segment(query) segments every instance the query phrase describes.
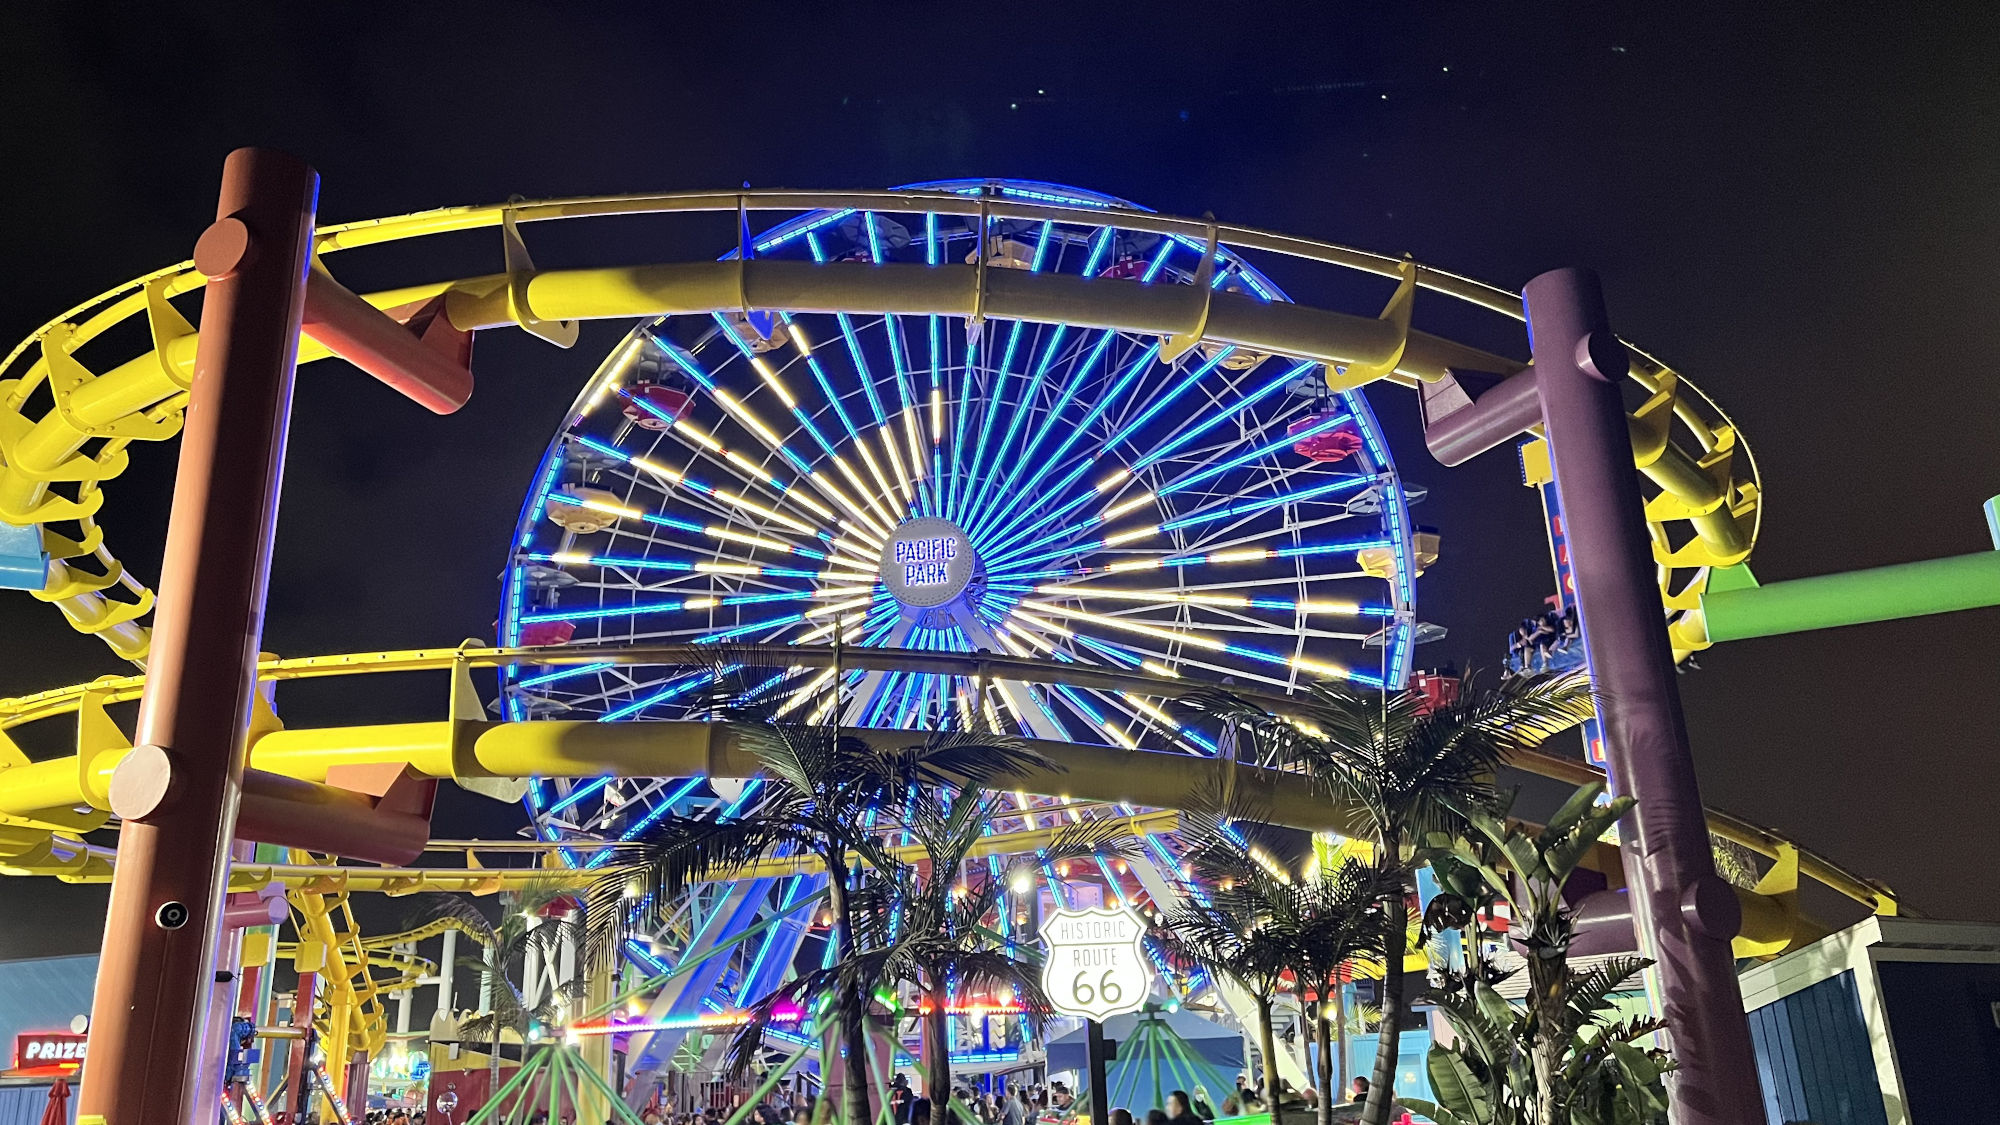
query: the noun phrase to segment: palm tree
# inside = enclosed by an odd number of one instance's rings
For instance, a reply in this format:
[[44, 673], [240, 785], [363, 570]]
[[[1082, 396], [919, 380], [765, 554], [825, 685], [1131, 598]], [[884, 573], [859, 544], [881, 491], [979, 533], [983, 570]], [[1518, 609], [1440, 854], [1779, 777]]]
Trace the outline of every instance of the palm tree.
[[964, 785], [977, 787], [1036, 768], [1051, 768], [1046, 759], [1002, 738], [936, 731], [911, 744], [887, 745], [845, 733], [837, 725], [780, 721], [768, 712], [735, 711], [716, 736], [732, 738], [760, 763], [761, 801], [740, 815], [664, 816], [623, 864], [610, 866], [589, 892], [593, 953], [603, 958], [625, 923], [659, 926], [693, 886], [755, 861], [787, 855], [812, 857], [825, 869], [839, 959], [832, 967], [799, 977], [752, 1007], [732, 1057], [733, 1065], [746, 1068], [755, 1057], [765, 1027], [790, 1006], [829, 994], [848, 1067], [842, 1114], [851, 1125], [868, 1121], [866, 1026], [871, 995], [883, 977], [886, 953], [863, 947], [857, 940], [854, 900], [864, 863], [882, 871], [895, 867], [874, 826], [878, 810], [900, 806], [908, 794]]
[[1306, 878], [1282, 886], [1277, 906], [1292, 943], [1291, 967], [1302, 998], [1309, 993], [1319, 996], [1320, 1013], [1313, 1030], [1317, 1051], [1318, 1123], [1330, 1125], [1336, 1092], [1333, 1049], [1337, 1029], [1343, 1053], [1346, 1039], [1345, 1011], [1336, 1013], [1335, 993], [1342, 988], [1354, 962], [1378, 959], [1387, 945], [1390, 922], [1382, 904], [1400, 893], [1401, 881], [1399, 874], [1351, 859], [1337, 865], [1322, 864]]
[[1385, 945], [1381, 1032], [1363, 1121], [1368, 1125], [1388, 1125], [1406, 1003], [1403, 996], [1410, 882], [1422, 848], [1434, 838], [1460, 835], [1466, 810], [1492, 805], [1497, 797], [1490, 780], [1496, 767], [1512, 752], [1529, 749], [1591, 717], [1594, 698], [1585, 676], [1511, 676], [1492, 689], [1480, 689], [1468, 675], [1456, 697], [1440, 704], [1415, 693], [1366, 693], [1331, 684], [1316, 684], [1286, 704], [1282, 718], [1254, 702], [1211, 692], [1200, 702], [1249, 726], [1266, 764], [1303, 769], [1323, 791], [1349, 808], [1348, 834], [1371, 842], [1378, 867], [1398, 875], [1401, 889], [1382, 900], [1390, 931]]
[[531, 1005], [509, 974], [519, 964], [524, 975], [530, 949], [545, 964], [554, 964], [564, 943], [579, 949], [585, 938], [584, 923], [575, 910], [550, 911], [546, 908], [575, 898], [575, 887], [551, 881], [532, 883], [498, 896], [502, 914], [497, 925], [469, 903], [454, 896], [438, 896], [424, 913], [423, 921], [451, 918], [464, 924], [486, 951], [484, 959], [462, 958], [459, 965], [486, 973], [493, 982], [491, 1010], [460, 1022], [460, 1036], [485, 1041], [489, 1049], [489, 1096], [499, 1089], [502, 1033], [512, 1030], [521, 1039], [524, 1062], [530, 1034], [536, 1026], [555, 1027], [567, 1021], [584, 991], [580, 981], [566, 981], [555, 991]]
[[1233, 981], [1251, 997], [1255, 1005], [1259, 1050], [1263, 1057], [1263, 1097], [1275, 1113], [1279, 1088], [1272, 1014], [1274, 998], [1295, 957], [1295, 935], [1285, 914], [1288, 877], [1256, 860], [1255, 845], [1244, 835], [1255, 828], [1229, 830], [1233, 817], [1219, 817], [1198, 808], [1183, 812], [1183, 836], [1190, 841], [1186, 857], [1196, 879], [1179, 906], [1165, 915], [1155, 935], [1170, 960], [1184, 967], [1197, 967]]
[[1020, 875], [1050, 863], [1124, 853], [1125, 849], [1114, 837], [1128, 831], [1120, 820], [1086, 820], [1063, 827], [1032, 859], [1019, 861], [998, 873], [975, 877], [964, 870], [991, 822], [1001, 814], [1000, 802], [993, 794], [972, 790], [940, 793], [935, 800], [916, 803], [909, 827], [918, 852], [871, 884], [877, 895], [856, 920], [864, 928], [863, 945], [892, 950], [887, 966], [890, 974], [917, 990], [927, 1094], [934, 1108], [934, 1121], [943, 1121], [951, 1091], [948, 1026], [951, 995], [1017, 996], [1032, 1032], [1037, 1035], [1052, 1010], [1040, 982], [1040, 959], [994, 929], [989, 922], [1007, 910], [1006, 889]]

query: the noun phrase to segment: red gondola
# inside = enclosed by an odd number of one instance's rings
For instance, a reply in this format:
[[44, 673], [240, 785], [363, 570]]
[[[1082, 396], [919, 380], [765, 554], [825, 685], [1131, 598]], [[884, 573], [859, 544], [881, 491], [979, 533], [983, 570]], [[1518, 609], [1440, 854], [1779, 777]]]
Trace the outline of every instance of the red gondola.
[[[1332, 428], [1308, 434], [1293, 443], [1294, 451], [1315, 461], [1327, 463], [1342, 461], [1363, 449], [1363, 439], [1348, 423]], [[1306, 433], [1323, 424], [1330, 415], [1317, 413], [1300, 419], [1287, 428], [1288, 436]]]
[[520, 635], [520, 645], [528, 647], [567, 644], [576, 632], [576, 623], [569, 621], [545, 621], [526, 624], [522, 627]]
[[1102, 270], [1097, 276], [1108, 279], [1142, 280], [1149, 267], [1149, 263], [1145, 258], [1133, 257], [1116, 262]]
[[668, 429], [673, 421], [683, 417], [693, 399], [686, 390], [663, 384], [641, 384], [631, 388], [622, 413], [636, 425], [645, 429], [658, 431]]

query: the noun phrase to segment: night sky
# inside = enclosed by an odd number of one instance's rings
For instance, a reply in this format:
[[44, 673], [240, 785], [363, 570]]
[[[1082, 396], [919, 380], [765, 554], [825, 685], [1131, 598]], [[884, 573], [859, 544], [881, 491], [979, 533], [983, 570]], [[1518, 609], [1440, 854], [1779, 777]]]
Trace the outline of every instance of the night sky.
[[[1762, 468], [1768, 505], [1753, 568], [1767, 581], [1987, 549], [1978, 505], [2000, 487], [2000, 70], [1992, 5], [1718, 6], [1407, 4], [1408, 17], [1305, 4], [955, 6], [904, 4], [535, 4], [488, 0], [407, 5], [11, 5], [0, 21], [8, 62], [0, 77], [0, 338], [9, 346], [65, 306], [186, 256], [210, 217], [221, 158], [240, 144], [282, 146], [320, 169], [324, 223], [501, 199], [736, 186], [869, 187], [953, 176], [1016, 176], [1079, 184], [1156, 207], [1389, 251], [1514, 288], [1545, 269], [1584, 264], [1602, 272], [1614, 325], [1711, 393], [1738, 422]], [[1681, 680], [1705, 797], [1889, 883], [1924, 914], [1998, 921], [2000, 610], [1721, 646]], [[432, 417], [337, 362], [301, 374], [264, 647], [288, 656], [432, 645], [490, 637], [505, 542], [536, 458], [579, 384], [626, 325], [600, 322], [568, 353], [510, 331], [481, 337], [473, 403], [453, 418]], [[1408, 479], [1432, 490], [1417, 518], [1443, 531], [1443, 556], [1419, 590], [1423, 616], [1452, 630], [1424, 659], [1492, 666], [1507, 628], [1549, 591], [1539, 509], [1505, 451], [1447, 471], [1422, 451], [1412, 395], [1386, 386], [1373, 394]], [[0, 694], [18, 694], [127, 670], [42, 602], [0, 595]], [[0, 879], [0, 958], [95, 949], [103, 889]], [[282, 690], [279, 707], [293, 726], [443, 717], [442, 679], [370, 679]], [[137, 448], [105, 505], [110, 547], [149, 581], [156, 571], [176, 446]], [[728, 218], [680, 226], [685, 241], [627, 245], [622, 232], [527, 235], [543, 266], [710, 256], [730, 245]], [[354, 289], [499, 270], [498, 236], [488, 233], [429, 254], [335, 260]], [[512, 834], [519, 811], [449, 792], [439, 834]], [[52, 753], [67, 735], [52, 729], [31, 744]]]

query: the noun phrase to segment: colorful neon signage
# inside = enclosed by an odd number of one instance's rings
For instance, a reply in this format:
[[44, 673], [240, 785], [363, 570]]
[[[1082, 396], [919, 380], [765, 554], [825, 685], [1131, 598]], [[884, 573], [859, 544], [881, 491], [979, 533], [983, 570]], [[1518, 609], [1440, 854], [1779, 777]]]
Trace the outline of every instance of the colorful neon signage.
[[58, 1066], [77, 1067], [85, 1060], [88, 1039], [85, 1035], [66, 1032], [33, 1032], [18, 1034], [15, 1047], [15, 1067], [21, 1069]]

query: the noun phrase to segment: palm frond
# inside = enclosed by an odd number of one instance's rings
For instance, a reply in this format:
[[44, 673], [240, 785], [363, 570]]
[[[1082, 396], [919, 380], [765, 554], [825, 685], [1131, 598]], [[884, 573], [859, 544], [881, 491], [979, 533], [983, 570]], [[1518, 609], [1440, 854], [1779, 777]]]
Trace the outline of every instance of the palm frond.
[[731, 1078], [740, 1078], [761, 1061], [767, 1032], [782, 1016], [794, 1011], [810, 1011], [814, 1002], [838, 984], [838, 975], [834, 970], [820, 969], [804, 974], [780, 986], [742, 1010], [746, 1019], [733, 1036], [724, 1054], [723, 1069]]
[[1572, 1030], [1592, 1020], [1597, 1013], [1613, 1009], [1608, 997], [1653, 963], [1650, 959], [1634, 955], [1612, 957], [1584, 971], [1571, 971], [1568, 988], [1568, 1001], [1572, 1011]]

